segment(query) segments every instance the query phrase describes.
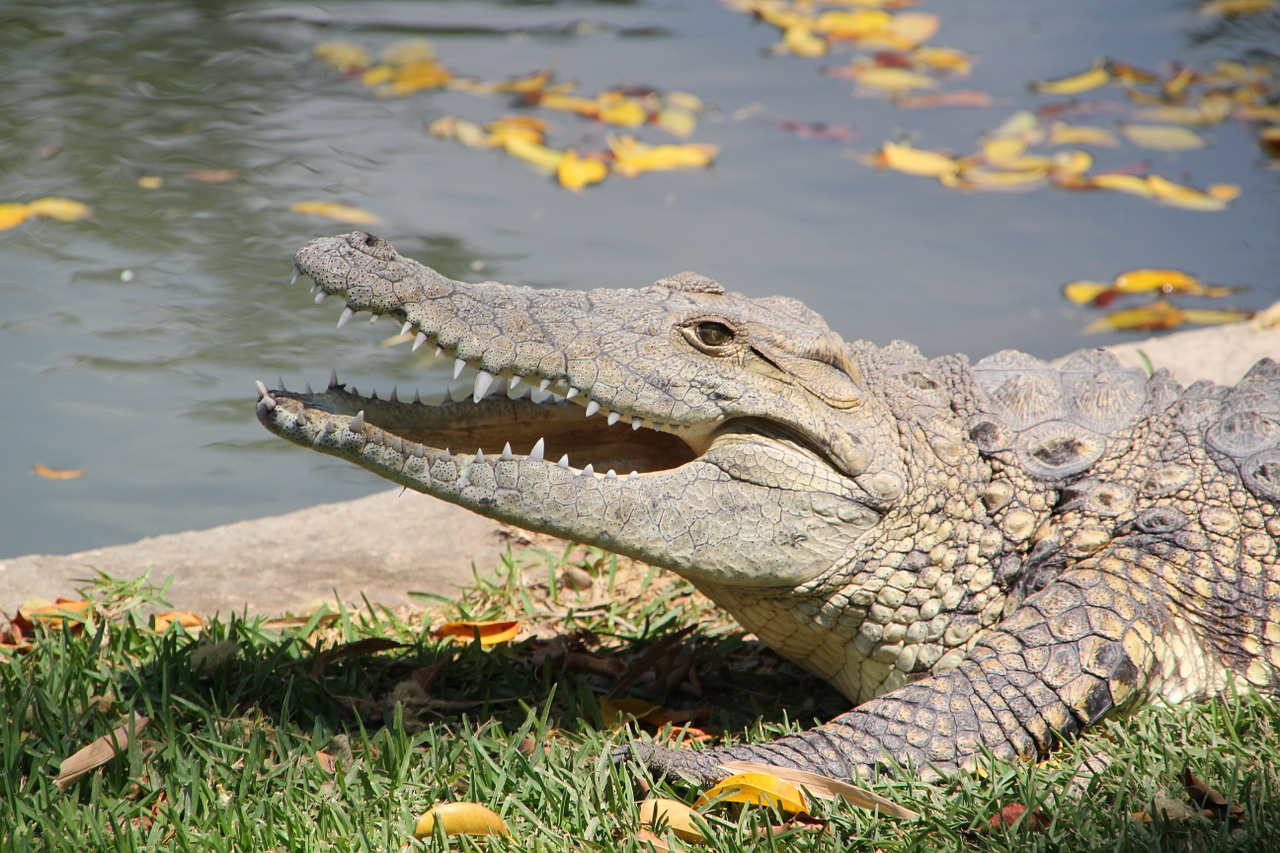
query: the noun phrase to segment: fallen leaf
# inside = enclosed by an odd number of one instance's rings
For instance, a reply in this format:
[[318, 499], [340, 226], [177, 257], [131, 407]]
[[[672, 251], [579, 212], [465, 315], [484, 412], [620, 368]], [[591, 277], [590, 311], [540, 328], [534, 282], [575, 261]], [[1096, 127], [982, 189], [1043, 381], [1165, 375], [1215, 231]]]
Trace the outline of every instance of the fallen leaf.
[[99, 738], [62, 761], [60, 765], [58, 774], [54, 781], [59, 790], [64, 792], [78, 779], [89, 772], [103, 765], [124, 751], [132, 739], [150, 722], [147, 716], [137, 716], [129, 723], [123, 724], [110, 733]]
[[1085, 125], [1072, 125], [1059, 121], [1050, 124], [1047, 144], [1054, 146], [1063, 145], [1089, 145], [1107, 147], [1116, 147], [1120, 144], [1118, 138], [1110, 131], [1100, 127]]
[[1087, 333], [1110, 331], [1157, 331], [1175, 328], [1183, 324], [1187, 320], [1183, 310], [1169, 302], [1161, 300], [1148, 305], [1116, 311], [1094, 321], [1086, 326], [1083, 331]]
[[957, 172], [939, 175], [939, 180], [946, 186], [959, 189], [999, 192], [1015, 192], [1035, 190], [1047, 182], [1049, 171], [1047, 162], [1043, 167], [1016, 170], [990, 169], [979, 167], [966, 167]]
[[1004, 806], [999, 812], [988, 819], [987, 826], [990, 830], [1016, 827], [1023, 830], [1036, 831], [1043, 831], [1050, 826], [1051, 820], [1042, 810], [1037, 808], [1029, 813], [1025, 805], [1018, 803], [1014, 803]]
[[177, 623], [185, 629], [196, 631], [202, 627], [202, 620], [200, 616], [190, 611], [171, 611], [155, 615], [152, 619], [152, 629], [158, 633], [164, 633], [172, 624]]
[[610, 137], [608, 144], [615, 158], [611, 171], [625, 177], [634, 177], [646, 171], [661, 171], [709, 166], [720, 150], [716, 145], [687, 143], [683, 144], [648, 145], [628, 136]]
[[451, 802], [435, 805], [420, 817], [415, 827], [414, 834], [416, 838], [428, 838], [432, 836], [438, 824], [446, 835], [495, 835], [510, 836], [509, 831], [504, 822], [495, 812], [480, 804], [468, 802]]
[[1112, 284], [1107, 282], [1081, 280], [1068, 283], [1062, 289], [1067, 299], [1074, 303], [1082, 305], [1092, 303], [1104, 294], [1113, 292]]
[[855, 63], [827, 72], [832, 76], [854, 79], [860, 86], [892, 93], [903, 93], [916, 89], [933, 89], [939, 84], [935, 79], [927, 75], [905, 69], [884, 67], [863, 63]]
[[687, 841], [703, 841], [705, 836], [700, 826], [701, 815], [685, 804], [671, 798], [647, 798], [639, 804], [640, 821], [645, 826], [660, 832], [663, 828], [669, 828], [677, 837]]
[[76, 479], [84, 475], [86, 469], [55, 469], [44, 465], [40, 463], [36, 463], [33, 467], [32, 472], [45, 479], [60, 480]]
[[451, 637], [463, 642], [470, 642], [477, 639], [482, 647], [487, 647], [512, 640], [518, 633], [521, 626], [519, 620], [490, 620], [486, 621], [460, 621], [446, 622], [433, 632], [432, 636], [436, 638]]
[[56, 197], [44, 197], [31, 202], [27, 206], [31, 215], [52, 219], [63, 222], [70, 222], [82, 219], [90, 215], [91, 211], [90, 207], [82, 202], [71, 199]]
[[1120, 124], [1119, 128], [1129, 141], [1138, 146], [1154, 150], [1167, 151], [1193, 150], [1203, 147], [1207, 144], [1203, 138], [1188, 128], [1177, 125], [1135, 124]]
[[775, 807], [787, 812], [808, 814], [808, 804], [803, 795], [794, 785], [771, 773], [755, 771], [734, 774], [718, 783], [697, 798], [694, 805], [703, 805], [713, 802], [731, 802]]
[[340, 41], [331, 41], [318, 43], [313, 50], [314, 55], [338, 71], [346, 73], [368, 67], [370, 63], [369, 57], [362, 46], [350, 42]]
[[93, 608], [91, 602], [82, 599], [74, 600], [59, 598], [54, 603], [34, 596], [19, 606], [14, 623], [25, 629], [29, 629], [39, 624], [54, 630], [59, 630], [69, 627], [78, 627], [88, 616]]
[[935, 47], [921, 47], [911, 52], [910, 57], [913, 64], [931, 69], [950, 73], [954, 75], [967, 75], [972, 69], [973, 59], [972, 55], [955, 49]]
[[164, 184], [164, 179], [156, 175], [142, 175], [137, 180], [137, 184], [140, 188], [150, 190], [155, 190], [163, 188]]
[[600, 182], [607, 176], [608, 169], [605, 163], [597, 158], [584, 158], [580, 156], [574, 150], [567, 150], [557, 163], [557, 179], [562, 186], [572, 190], [579, 190], [588, 185]]
[[534, 141], [518, 136], [512, 136], [505, 140], [502, 147], [510, 155], [533, 165], [540, 171], [549, 173], [557, 170], [565, 152], [551, 148]]
[[1225, 210], [1232, 199], [1238, 195], [1239, 188], [1232, 185], [1217, 185], [1213, 193], [1203, 192], [1194, 188], [1176, 183], [1157, 175], [1148, 175], [1146, 181], [1151, 193], [1152, 197], [1164, 204], [1190, 210], [1211, 211]]
[[910, 174], [928, 177], [938, 177], [955, 173], [960, 168], [955, 159], [943, 153], [914, 147], [906, 143], [887, 142], [877, 151], [872, 153], [871, 163], [879, 168], [886, 168]]
[[32, 215], [29, 205], [20, 203], [0, 203], [0, 231], [12, 228], [23, 223]]
[[289, 208], [292, 212], [324, 217], [349, 224], [370, 225], [377, 224], [381, 221], [376, 215], [364, 209], [339, 202], [320, 200], [309, 200], [292, 203]]
[[1276, 4], [1275, 0], [1209, 0], [1196, 9], [1198, 14], [1224, 16], [1230, 16], [1261, 13], [1275, 8]]
[[805, 790], [810, 795], [825, 799], [839, 799], [861, 808], [880, 811], [884, 814], [901, 819], [912, 820], [919, 818], [919, 813], [897, 804], [880, 795], [849, 783], [806, 771], [774, 766], [762, 763], [736, 760], [722, 763], [721, 767], [732, 772], [760, 772], [773, 775]]
[[781, 41], [775, 46], [774, 51], [778, 53], [790, 54], [807, 58], [816, 58], [825, 55], [827, 48], [827, 41], [814, 33], [807, 23], [797, 23], [785, 29]]
[[691, 110], [681, 107], [667, 106], [658, 111], [654, 119], [656, 124], [673, 135], [682, 138], [688, 138], [695, 131], [697, 121], [696, 114]]
[[1192, 804], [1219, 819], [1238, 820], [1244, 816], [1244, 808], [1238, 804], [1232, 804], [1222, 795], [1194, 774], [1188, 767], [1184, 767], [1179, 777]]
[[1057, 95], [1070, 95], [1079, 94], [1099, 88], [1111, 82], [1111, 77], [1105, 62], [1099, 61], [1086, 71], [1058, 79], [1045, 81], [1038, 81], [1032, 84], [1032, 88], [1039, 93]]
[[643, 125], [648, 119], [648, 110], [638, 101], [615, 92], [606, 92], [599, 96], [596, 116], [601, 122], [627, 127], [637, 127]]
[[893, 103], [897, 106], [904, 108], [963, 107], [989, 107], [993, 102], [991, 96], [984, 92], [976, 90], [959, 90], [941, 93], [911, 94], [894, 96]]
[[1087, 185], [1093, 188], [1106, 189], [1149, 198], [1153, 196], [1153, 192], [1146, 178], [1142, 176], [1118, 173], [1104, 173], [1093, 176], [1089, 181]]
[[196, 170], [186, 173], [189, 178], [198, 182], [212, 184], [225, 183], [239, 178], [239, 172], [234, 169], [205, 169], [203, 170]]

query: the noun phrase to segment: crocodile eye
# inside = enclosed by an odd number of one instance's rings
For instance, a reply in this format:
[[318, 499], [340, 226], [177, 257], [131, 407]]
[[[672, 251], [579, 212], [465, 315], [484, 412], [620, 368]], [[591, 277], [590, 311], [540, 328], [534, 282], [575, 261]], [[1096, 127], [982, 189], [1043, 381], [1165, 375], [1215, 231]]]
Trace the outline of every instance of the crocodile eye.
[[694, 332], [700, 343], [707, 347], [714, 348], [722, 347], [730, 343], [734, 337], [734, 331], [724, 324], [716, 321], [703, 321], [694, 326]]

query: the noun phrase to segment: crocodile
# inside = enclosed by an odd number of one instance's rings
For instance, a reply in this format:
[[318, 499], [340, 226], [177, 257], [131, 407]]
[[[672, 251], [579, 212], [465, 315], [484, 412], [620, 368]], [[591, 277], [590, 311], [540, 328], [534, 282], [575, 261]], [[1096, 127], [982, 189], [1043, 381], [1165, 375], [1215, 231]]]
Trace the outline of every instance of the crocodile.
[[1030, 760], [1105, 718], [1155, 701], [1197, 700], [1243, 689], [1274, 697], [1280, 692], [1280, 365], [1264, 358], [1235, 387], [1177, 383], [1166, 373], [1126, 369], [1102, 349], [1077, 352], [1057, 366], [1009, 349], [970, 363], [963, 355], [927, 359], [913, 345], [846, 342], [812, 310], [787, 297], [747, 298], [695, 273], [682, 273], [638, 289], [557, 290], [454, 281], [396, 251], [386, 239], [359, 232], [310, 242], [294, 258], [319, 294], [346, 300], [339, 327], [359, 311], [396, 318], [404, 337], [475, 373], [473, 393], [435, 405], [349, 390], [334, 379], [323, 392], [258, 389], [257, 416], [278, 437], [354, 462], [385, 478], [506, 522], [628, 555], [682, 575], [774, 650], [834, 685], [855, 707], [829, 722], [773, 741], [705, 749], [665, 748], [640, 740], [620, 746], [615, 759], [638, 761], [652, 771], [712, 781], [735, 759], [799, 768], [844, 780], [888, 770], [946, 777], [986, 760]]

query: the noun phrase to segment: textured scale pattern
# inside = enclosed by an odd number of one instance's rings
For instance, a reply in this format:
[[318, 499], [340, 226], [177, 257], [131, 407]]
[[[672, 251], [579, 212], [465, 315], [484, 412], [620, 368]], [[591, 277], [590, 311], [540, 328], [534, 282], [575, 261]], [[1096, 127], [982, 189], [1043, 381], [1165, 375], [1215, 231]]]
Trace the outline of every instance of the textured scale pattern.
[[[320, 395], [260, 391], [257, 414], [268, 428], [291, 441], [348, 459], [402, 484], [514, 523], [627, 553], [685, 575], [768, 645], [837, 686], [856, 707], [815, 729], [767, 743], [688, 751], [632, 742], [619, 749], [656, 770], [712, 780], [727, 759], [753, 759], [847, 778], [902, 764], [924, 774], [954, 774], [987, 752], [1004, 759], [1030, 759], [1114, 712], [1155, 699], [1200, 699], [1234, 688], [1280, 695], [1280, 367], [1264, 359], [1234, 388], [1198, 383], [1184, 389], [1166, 375], [1127, 370], [1102, 351], [1081, 351], [1056, 367], [1017, 351], [998, 352], [971, 365], [963, 356], [927, 359], [908, 344], [846, 343], [802, 304], [785, 298], [750, 299], [688, 272], [637, 290], [550, 291], [452, 281], [396, 253], [384, 239], [355, 234], [312, 242], [297, 254], [298, 268], [353, 310], [390, 314], [457, 364], [479, 370], [473, 401], [432, 407], [363, 397], [336, 384]], [[529, 398], [484, 400], [497, 376], [559, 392], [547, 406]], [[449, 452], [460, 439], [481, 445], [474, 454]], [[559, 441], [567, 452], [558, 464], [543, 450]]]

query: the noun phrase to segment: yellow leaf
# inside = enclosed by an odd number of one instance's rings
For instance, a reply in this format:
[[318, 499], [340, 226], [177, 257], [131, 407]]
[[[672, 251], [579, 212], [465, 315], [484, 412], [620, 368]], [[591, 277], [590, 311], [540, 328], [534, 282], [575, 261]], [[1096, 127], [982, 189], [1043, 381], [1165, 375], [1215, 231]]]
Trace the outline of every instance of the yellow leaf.
[[648, 117], [648, 112], [645, 107], [633, 98], [620, 97], [608, 92], [600, 96], [597, 115], [598, 119], [606, 123], [627, 127], [637, 127], [645, 123]]
[[341, 72], [349, 72], [368, 67], [370, 63], [369, 57], [362, 46], [353, 43], [341, 41], [332, 41], [318, 43], [313, 50], [314, 55], [332, 67]]
[[416, 838], [428, 838], [432, 836], [438, 824], [446, 835], [493, 835], [510, 836], [509, 831], [504, 822], [495, 812], [480, 804], [468, 802], [451, 802], [435, 805], [420, 817], [415, 827], [414, 834]]
[[916, 148], [906, 143], [886, 142], [879, 151], [874, 153], [873, 164], [880, 168], [887, 168], [910, 174], [929, 177], [938, 177], [949, 174], [954, 174], [958, 169], [958, 163], [952, 158], [939, 152]]
[[583, 115], [594, 116], [598, 110], [599, 104], [598, 99], [559, 93], [548, 93], [536, 98], [539, 106], [549, 109], [565, 110]]
[[944, 185], [955, 188], [999, 192], [1031, 191], [1038, 188], [1046, 182], [1048, 175], [1047, 163], [1044, 167], [1038, 168], [1011, 170], [998, 170], [975, 167], [965, 168], [956, 173], [940, 175], [939, 179]]
[[365, 86], [373, 87], [388, 83], [393, 80], [396, 74], [396, 69], [388, 65], [378, 65], [367, 69], [361, 76], [361, 81]]
[[56, 197], [47, 197], [35, 200], [27, 206], [31, 215], [53, 219], [64, 222], [76, 221], [90, 215], [91, 211], [88, 205], [75, 200]]
[[714, 145], [688, 143], [676, 145], [662, 145], [652, 146], [642, 143], [630, 136], [609, 138], [609, 146], [614, 155], [613, 172], [624, 177], [634, 177], [643, 172], [703, 167], [713, 161], [719, 149]]
[[33, 467], [33, 473], [43, 478], [55, 480], [63, 480], [79, 478], [85, 474], [84, 469], [54, 469], [37, 462]]
[[1212, 211], [1226, 210], [1231, 199], [1223, 196], [1228, 195], [1226, 188], [1233, 185], [1220, 185], [1219, 195], [1211, 195], [1191, 187], [1175, 183], [1158, 175], [1149, 175], [1147, 181], [1152, 197], [1165, 204], [1191, 210]]
[[487, 621], [464, 621], [446, 622], [433, 632], [433, 636], [437, 638], [451, 637], [463, 642], [470, 642], [478, 637], [481, 646], [486, 647], [509, 641], [517, 635], [520, 628], [520, 622], [516, 620], [489, 620]]
[[557, 169], [564, 155], [562, 151], [550, 148], [539, 143], [520, 136], [511, 136], [504, 141], [502, 147], [510, 155], [533, 165], [540, 171], [551, 173]]
[[1043, 94], [1062, 95], [1069, 95], [1078, 94], [1102, 87], [1110, 82], [1111, 76], [1104, 62], [1100, 62], [1094, 64], [1089, 70], [1066, 77], [1048, 81], [1039, 81], [1032, 84], [1034, 90]]
[[161, 189], [164, 185], [164, 178], [154, 175], [142, 175], [137, 180], [137, 185], [141, 188], [151, 190]]
[[1119, 291], [1125, 293], [1138, 293], [1158, 290], [1167, 293], [1178, 291], [1193, 291], [1201, 287], [1199, 279], [1187, 273], [1173, 269], [1160, 269], [1144, 268], [1125, 272], [1115, 278], [1114, 287]]
[[1162, 88], [1166, 96], [1172, 99], [1179, 98], [1196, 79], [1197, 73], [1193, 67], [1184, 65], [1179, 67], [1171, 77], [1162, 82]]
[[969, 54], [950, 48], [931, 47], [921, 47], [911, 52], [911, 61], [917, 65], [958, 75], [966, 75], [971, 72], [973, 61]]
[[1213, 325], [1244, 321], [1252, 317], [1253, 313], [1248, 311], [1232, 309], [1211, 309], [1187, 308], [1183, 310], [1185, 322], [1200, 325]]
[[786, 28], [781, 41], [774, 49], [779, 53], [788, 53], [807, 58], [816, 58], [825, 55], [827, 48], [826, 40], [815, 34], [806, 23], [797, 23]]
[[1210, 0], [1203, 4], [1196, 10], [1198, 14], [1225, 16], [1251, 14], [1268, 11], [1275, 8], [1275, 0]]
[[680, 138], [689, 138], [696, 128], [696, 116], [694, 112], [684, 108], [668, 106], [660, 110], [656, 117], [656, 123], [666, 131]]
[[940, 25], [939, 19], [936, 15], [925, 12], [903, 12], [895, 15], [890, 27], [891, 37], [890, 44], [900, 50], [910, 50], [924, 43], [935, 35]]
[[382, 62], [388, 65], [401, 67], [426, 63], [433, 64], [437, 62], [437, 56], [434, 48], [428, 40], [418, 37], [403, 40], [390, 45], [382, 52]]
[[1235, 117], [1247, 121], [1253, 121], [1280, 122], [1280, 105], [1242, 105], [1235, 109]]
[[18, 203], [0, 203], [0, 231], [15, 227], [23, 223], [32, 215], [29, 205]]
[[1176, 106], [1163, 105], [1135, 110], [1133, 117], [1141, 121], [1174, 123], [1178, 124], [1195, 125], [1203, 123], [1203, 115], [1199, 109], [1189, 106]]
[[670, 91], [665, 94], [664, 100], [667, 106], [674, 108], [686, 110], [690, 112], [697, 113], [703, 109], [703, 104], [701, 99], [694, 94], [680, 91]]
[[1063, 288], [1064, 295], [1072, 302], [1078, 304], [1090, 304], [1099, 296], [1112, 290], [1111, 284], [1102, 282], [1081, 280], [1068, 283]]
[[1174, 125], [1120, 124], [1121, 132], [1134, 144], [1154, 150], [1167, 151], [1189, 150], [1201, 148], [1206, 144], [1203, 138], [1188, 128]]
[[374, 214], [361, 208], [339, 202], [320, 200], [308, 200], [296, 202], [290, 205], [290, 210], [297, 213], [324, 217], [350, 224], [370, 225], [379, 223], [380, 219]]
[[1016, 162], [1026, 151], [1026, 144], [1020, 139], [1016, 137], [996, 137], [983, 141], [982, 146], [982, 155], [986, 162], [994, 166], [1001, 166], [1008, 163]]
[[1091, 323], [1084, 328], [1084, 333], [1093, 333], [1105, 331], [1154, 331], [1174, 328], [1185, 322], [1185, 315], [1181, 309], [1166, 301], [1158, 301], [1149, 305], [1116, 311]]
[[694, 805], [703, 805], [713, 801], [741, 803], [776, 807], [787, 812], [808, 814], [808, 804], [803, 795], [795, 786], [773, 774], [762, 772], [746, 772], [732, 775], [718, 783], [697, 798]]
[[1072, 125], [1062, 122], [1054, 122], [1049, 129], [1048, 144], [1053, 146], [1062, 145], [1090, 145], [1106, 147], [1115, 147], [1119, 145], [1119, 139], [1110, 131], [1100, 127], [1084, 125]]
[[184, 628], [196, 633], [202, 628], [202, 618], [192, 611], [170, 611], [153, 616], [152, 629], [160, 634], [166, 631], [170, 625], [176, 623]]
[[1050, 171], [1054, 179], [1060, 182], [1075, 179], [1083, 176], [1093, 164], [1093, 157], [1086, 152], [1079, 150], [1070, 150], [1057, 153], [1053, 156]]
[[579, 190], [588, 185], [600, 182], [606, 177], [608, 169], [604, 162], [596, 158], [582, 158], [574, 150], [567, 150], [561, 158], [557, 166], [557, 179], [561, 185], [572, 190]]
[[862, 86], [890, 92], [905, 92], [915, 89], [931, 89], [937, 87], [938, 82], [927, 75], [900, 68], [889, 68], [871, 65], [855, 65], [848, 68], [848, 73]]
[[762, 763], [735, 760], [722, 763], [721, 767], [732, 772], [756, 772], [767, 773], [804, 789], [813, 796], [825, 799], [838, 799], [862, 808], [877, 810], [884, 814], [901, 819], [912, 820], [919, 818], [920, 814], [873, 792], [848, 783], [807, 771], [783, 767], [777, 767]]
[[642, 824], [656, 830], [668, 827], [679, 838], [688, 841], [701, 841], [705, 837], [699, 825], [700, 815], [685, 804], [673, 799], [650, 797], [639, 804], [639, 815]]
[[378, 87], [378, 93], [385, 96], [401, 96], [424, 90], [439, 88], [453, 78], [452, 72], [433, 62], [419, 61], [397, 67], [390, 80], [384, 85]]
[[464, 146], [472, 148], [489, 148], [489, 134], [478, 124], [453, 116], [443, 116], [432, 121], [427, 128], [428, 133], [439, 138], [450, 138], [454, 139]]
[[812, 24], [814, 30], [832, 38], [858, 40], [873, 34], [887, 32], [893, 25], [893, 15], [881, 10], [864, 8], [851, 10], [831, 10], [820, 13]]
[[1238, 185], [1230, 184], [1213, 184], [1206, 187], [1205, 191], [1207, 195], [1215, 199], [1226, 202], [1231, 201], [1238, 197], [1241, 193], [1241, 189]]
[[1105, 173], [1096, 175], [1090, 180], [1090, 185], [1097, 188], [1106, 189], [1149, 198], [1154, 195], [1146, 177], [1124, 174]]

